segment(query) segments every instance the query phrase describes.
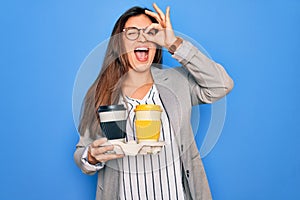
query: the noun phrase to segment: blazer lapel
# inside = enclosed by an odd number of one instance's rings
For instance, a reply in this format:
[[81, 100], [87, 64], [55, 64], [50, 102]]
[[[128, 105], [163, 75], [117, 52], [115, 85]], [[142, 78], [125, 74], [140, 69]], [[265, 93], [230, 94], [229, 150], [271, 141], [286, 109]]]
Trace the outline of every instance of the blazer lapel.
[[182, 116], [180, 112], [181, 111], [180, 106], [180, 104], [178, 100], [179, 99], [176, 95], [176, 94], [170, 86], [172, 84], [167, 76], [164, 75], [163, 70], [158, 69], [156, 68], [152, 68], [151, 70], [154, 81], [155, 84], [159, 92], [160, 97], [162, 101], [162, 103], [167, 113], [166, 113], [170, 120], [172, 126], [174, 130], [176, 136], [179, 134], [180, 126], [181, 121], [180, 116]]

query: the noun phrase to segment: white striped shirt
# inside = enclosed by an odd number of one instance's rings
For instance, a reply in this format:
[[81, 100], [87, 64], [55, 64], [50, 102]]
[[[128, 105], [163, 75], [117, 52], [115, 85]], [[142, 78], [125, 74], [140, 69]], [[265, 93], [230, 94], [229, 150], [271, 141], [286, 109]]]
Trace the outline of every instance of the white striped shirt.
[[[135, 114], [134, 110], [137, 104], [153, 104], [160, 105], [163, 110], [161, 118], [161, 130], [160, 141], [165, 141], [166, 145], [161, 151], [161, 152], [155, 155], [147, 155], [127, 156], [122, 159], [123, 169], [120, 178], [120, 199], [140, 200], [149, 199], [184, 200], [184, 194], [182, 180], [181, 167], [178, 146], [174, 137], [174, 132], [167, 113], [166, 113], [155, 85], [153, 85], [143, 99], [139, 100], [128, 97], [125, 97], [128, 105], [129, 113], [128, 111], [129, 116], [126, 129], [127, 135], [127, 141], [132, 140], [136, 140], [134, 120], [135, 120]], [[123, 100], [119, 101], [124, 104]]]

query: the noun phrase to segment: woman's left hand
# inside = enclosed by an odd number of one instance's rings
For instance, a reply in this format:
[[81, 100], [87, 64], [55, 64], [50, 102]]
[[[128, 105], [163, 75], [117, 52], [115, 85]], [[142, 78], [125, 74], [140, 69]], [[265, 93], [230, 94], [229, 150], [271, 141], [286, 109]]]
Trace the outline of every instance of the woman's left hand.
[[[168, 47], [173, 44], [176, 40], [177, 39], [172, 28], [172, 26], [170, 20], [170, 9], [169, 5], [166, 9], [166, 14], [164, 14], [158, 6], [154, 3], [153, 6], [155, 10], [157, 13], [146, 10], [145, 13], [155, 18], [158, 22], [159, 23], [152, 23], [145, 31], [144, 35], [147, 40], [155, 43], [166, 48], [170, 48]], [[154, 35], [146, 34], [153, 29], [157, 29], [159, 31]]]

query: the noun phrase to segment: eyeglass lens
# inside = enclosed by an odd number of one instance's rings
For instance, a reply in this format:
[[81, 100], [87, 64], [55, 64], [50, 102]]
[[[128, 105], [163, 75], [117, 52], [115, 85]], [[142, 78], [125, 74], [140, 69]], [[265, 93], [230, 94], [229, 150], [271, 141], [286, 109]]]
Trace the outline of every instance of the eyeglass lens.
[[[125, 33], [125, 36], [130, 40], [135, 40], [139, 37], [140, 33], [140, 30], [144, 31], [143, 32], [147, 29], [146, 28], [142, 29], [139, 29], [135, 27], [128, 27], [130, 28], [126, 28], [124, 29]], [[151, 36], [154, 36], [158, 31], [155, 29], [151, 29], [147, 34]]]

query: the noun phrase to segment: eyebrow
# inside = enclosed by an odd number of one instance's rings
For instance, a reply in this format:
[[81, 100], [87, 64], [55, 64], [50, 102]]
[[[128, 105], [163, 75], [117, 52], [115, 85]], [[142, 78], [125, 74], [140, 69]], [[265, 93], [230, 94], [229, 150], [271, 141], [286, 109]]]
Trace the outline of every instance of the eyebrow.
[[148, 28], [150, 26], [148, 26], [144, 28], [140, 28], [132, 26], [128, 27], [124, 27], [124, 29], [128, 29], [133, 28], [141, 30], [144, 30]]

